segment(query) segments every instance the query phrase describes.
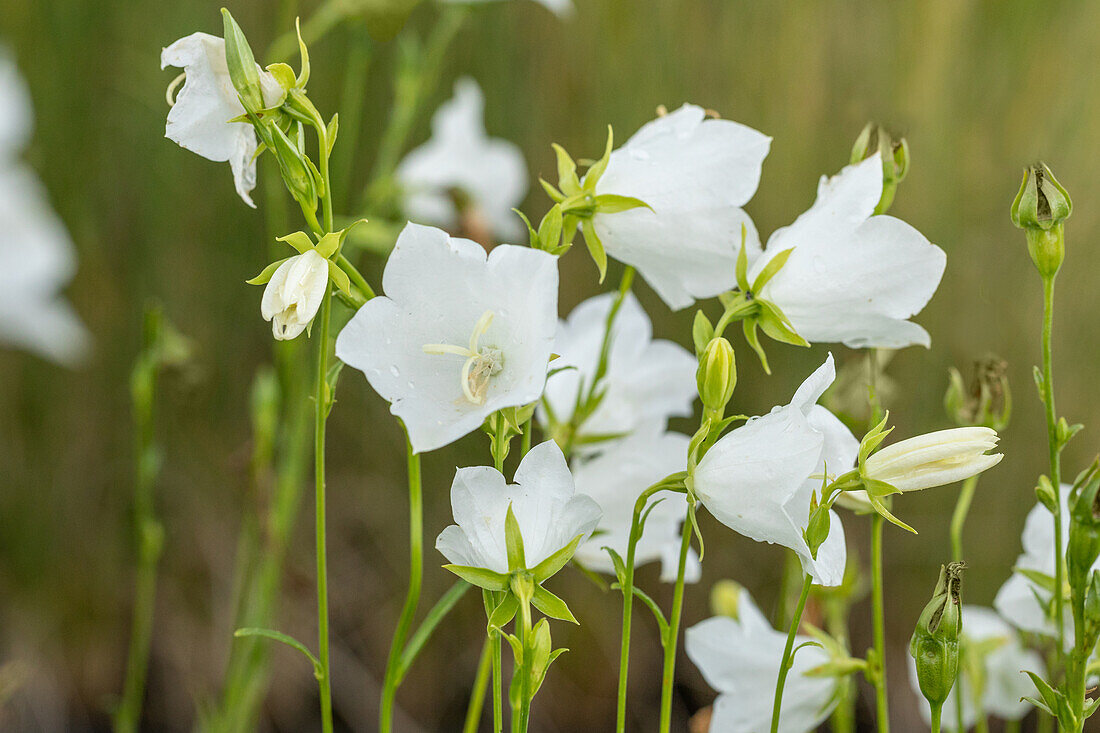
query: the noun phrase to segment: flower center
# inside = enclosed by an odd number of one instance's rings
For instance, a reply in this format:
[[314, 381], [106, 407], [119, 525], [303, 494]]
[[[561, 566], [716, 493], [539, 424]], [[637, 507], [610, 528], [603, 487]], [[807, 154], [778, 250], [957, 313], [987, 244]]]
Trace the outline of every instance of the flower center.
[[494, 315], [492, 311], [486, 311], [475, 324], [468, 347], [445, 344], [427, 344], [422, 347], [425, 353], [435, 355], [457, 355], [465, 358], [461, 371], [460, 379], [464, 396], [471, 403], [477, 405], [483, 404], [488, 390], [490, 379], [503, 369], [503, 358], [499, 349], [479, 346], [479, 340], [487, 331]]

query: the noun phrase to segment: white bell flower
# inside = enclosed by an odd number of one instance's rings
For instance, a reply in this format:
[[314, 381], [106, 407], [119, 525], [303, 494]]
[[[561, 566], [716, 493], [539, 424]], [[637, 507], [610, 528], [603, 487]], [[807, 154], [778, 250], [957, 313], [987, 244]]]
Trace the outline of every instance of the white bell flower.
[[329, 280], [329, 262], [316, 251], [312, 249], [287, 259], [278, 267], [266, 285], [261, 302], [261, 316], [271, 322], [274, 336], [277, 340], [292, 340], [302, 333], [312, 322], [323, 300]]
[[916, 436], [885, 447], [870, 455], [865, 464], [866, 477], [885, 482], [902, 492], [915, 491], [958, 482], [991, 468], [1000, 462], [1004, 454], [985, 454], [997, 445], [998, 435], [994, 430], [984, 427], [959, 427]]
[[594, 531], [600, 519], [600, 508], [590, 497], [575, 493], [574, 482], [560, 448], [551, 440], [533, 447], [522, 460], [514, 475], [514, 483], [508, 484], [504, 476], [491, 467], [459, 468], [451, 488], [451, 502], [455, 524], [444, 529], [437, 539], [436, 548], [454, 565], [484, 569], [504, 574], [509, 572], [505, 525], [509, 506], [518, 522], [527, 568], [531, 569], [578, 538], [582, 541]]
[[815, 204], [791, 225], [774, 232], [763, 254], [752, 262], [751, 255], [755, 243], [750, 243], [749, 283], [779, 253], [793, 249], [783, 267], [756, 295], [776, 305], [788, 318], [798, 334], [811, 343], [841, 342], [852, 348], [874, 347], [899, 348], [915, 344], [930, 345], [929, 335], [922, 327], [906, 320], [921, 311], [937, 289], [945, 267], [946, 254], [909, 224], [889, 215], [872, 215], [883, 189], [881, 158], [877, 153], [861, 162], [847, 167], [834, 177], [821, 179]]
[[[1033, 684], [1021, 670], [1028, 670], [1045, 678], [1046, 668], [1041, 655], [1022, 646], [1017, 631], [994, 611], [984, 607], [964, 605], [962, 609], [963, 622], [960, 649], [959, 681], [949, 694], [943, 706], [942, 724], [943, 730], [957, 731], [957, 708], [956, 695], [961, 685], [963, 722], [967, 730], [978, 723], [978, 710], [975, 704], [974, 681], [964, 660], [968, 654], [981, 653], [982, 685], [980, 700], [982, 713], [1006, 720], [1020, 720], [1034, 707], [1020, 698], [1036, 695]], [[921, 696], [914, 659], [908, 657], [910, 684], [916, 695]], [[926, 723], [930, 724], [930, 707], [923, 703], [919, 706]]]
[[[606, 448], [606, 440], [589, 443], [585, 441], [627, 434], [649, 423], [663, 429], [669, 417], [691, 416], [696, 395], [696, 360], [690, 352], [672, 341], [652, 338], [651, 321], [635, 297], [628, 293], [614, 321], [606, 372], [600, 387], [606, 390], [596, 410], [579, 425], [571, 441], [580, 453]], [[548, 380], [544, 400], [536, 413], [541, 424], [549, 428], [552, 423], [567, 424], [573, 419], [579, 393], [590, 390], [599, 362], [607, 318], [616, 295], [608, 292], [580, 303], [558, 327], [554, 350], [560, 356], [551, 364], [556, 371]]]
[[[636, 433], [612, 445], [595, 457], [574, 462], [573, 473], [578, 491], [594, 499], [600, 506], [603, 516], [598, 527], [599, 533], [578, 548], [575, 557], [589, 569], [614, 575], [614, 565], [604, 547], [611, 547], [626, 561], [635, 504], [638, 497], [645, 489], [671, 474], [685, 470], [690, 439], [684, 435], [650, 428]], [[660, 560], [662, 564], [661, 581], [674, 582], [677, 578], [681, 540], [681, 527], [687, 512], [686, 496], [665, 491], [652, 498], [650, 503], [661, 500], [649, 514], [635, 551], [635, 567]], [[702, 571], [693, 548], [689, 555], [685, 578], [689, 582], [697, 582]]]
[[[167, 117], [165, 135], [182, 147], [213, 161], [230, 163], [237, 192], [247, 205], [256, 208], [249, 194], [256, 185], [256, 169], [255, 154], [259, 146], [252, 125], [246, 122], [229, 122], [246, 113], [230, 78], [226, 60], [224, 39], [205, 33], [197, 32], [178, 40], [162, 51], [161, 60], [162, 69], [170, 66], [183, 68], [185, 78]], [[272, 75], [257, 66], [263, 95], [266, 106], [276, 106], [286, 93]]]
[[692, 476], [694, 493], [721, 523], [754, 540], [784, 545], [798, 554], [805, 571], [820, 585], [831, 586], [842, 583], [846, 564], [845, 534], [839, 516], [831, 510], [830, 533], [813, 558], [803, 533], [808, 523], [812, 496], [820, 491], [826, 470], [830, 479], [851, 469], [858, 451], [858, 442], [835, 416], [815, 403], [835, 377], [832, 355], [801, 385], [788, 405], [776, 407], [766, 415], [754, 418], [720, 438], [700, 460]]
[[[713, 733], [757, 733], [770, 730], [775, 689], [786, 640], [786, 633], [774, 629], [757, 608], [748, 592], [742, 589], [737, 604], [738, 617], [716, 616], [700, 622], [687, 630], [685, 636], [685, 652], [700, 671], [707, 683], [720, 693], [714, 703], [709, 730]], [[828, 717], [839, 699], [837, 692], [838, 680], [834, 677], [812, 677], [805, 675], [808, 671], [829, 661], [828, 653], [816, 645], [807, 645], [800, 648], [793, 658], [782, 698], [779, 728], [780, 733], [804, 733], [814, 729]], [[812, 641], [808, 636], [796, 635], [795, 646]]]
[[756, 191], [771, 138], [751, 128], [729, 120], [707, 119], [703, 108], [688, 104], [643, 126], [620, 148], [612, 152], [606, 169], [596, 184], [595, 193], [635, 197], [649, 206], [615, 213], [596, 213], [592, 222], [608, 256], [635, 267], [669, 307], [679, 310], [691, 305], [695, 299], [714, 296], [736, 286], [736, 263], [743, 224], [752, 233], [751, 240], [758, 242], [751, 219], [742, 209]]
[[506, 407], [526, 405], [538, 400], [544, 388], [556, 325], [558, 275], [556, 258], [543, 251], [503, 244], [488, 253], [474, 241], [450, 237], [442, 230], [410, 223], [404, 228], [384, 269], [383, 280], [384, 297], [371, 298], [355, 315], [336, 339], [336, 354], [344, 362], [364, 372], [372, 387], [391, 404], [391, 412], [403, 421], [414, 450], [422, 452], [445, 446], [479, 427], [494, 412]]
[[477, 83], [466, 76], [456, 81], [453, 98], [442, 105], [432, 118], [432, 138], [407, 154], [394, 173], [405, 194], [404, 209], [410, 219], [454, 231], [461, 221], [453, 195], [455, 191], [468, 198], [475, 215], [484, 217], [493, 235], [500, 240], [513, 241], [526, 236], [526, 228], [512, 209], [521, 204], [528, 190], [528, 170], [519, 147], [509, 141], [488, 137], [484, 125], [484, 97]]

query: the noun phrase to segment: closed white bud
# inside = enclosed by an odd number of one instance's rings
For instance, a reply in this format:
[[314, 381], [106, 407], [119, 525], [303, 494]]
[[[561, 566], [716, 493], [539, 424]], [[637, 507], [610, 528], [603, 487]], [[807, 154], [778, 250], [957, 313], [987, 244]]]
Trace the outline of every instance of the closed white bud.
[[999, 463], [1004, 455], [985, 453], [997, 446], [998, 436], [994, 430], [983, 427], [965, 427], [938, 431], [914, 437], [883, 448], [867, 458], [865, 465], [865, 477], [887, 483], [903, 492], [914, 491], [961, 481], [988, 469]]
[[312, 321], [324, 298], [329, 277], [328, 261], [314, 250], [309, 250], [302, 254], [291, 257], [280, 265], [267, 284], [261, 303], [261, 313], [264, 319], [271, 321], [274, 337], [278, 340], [290, 340], [296, 338]]

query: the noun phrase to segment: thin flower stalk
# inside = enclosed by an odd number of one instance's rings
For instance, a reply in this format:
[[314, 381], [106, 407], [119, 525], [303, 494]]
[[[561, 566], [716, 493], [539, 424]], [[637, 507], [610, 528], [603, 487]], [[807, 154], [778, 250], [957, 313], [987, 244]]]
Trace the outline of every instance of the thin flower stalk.
[[799, 597], [794, 610], [781, 663], [775, 691], [772, 716], [771, 733], [778, 733], [779, 729], [783, 693], [786, 679], [789, 672], [794, 651], [794, 642], [802, 617], [813, 580], [812, 576], [803, 573], [803, 581]]

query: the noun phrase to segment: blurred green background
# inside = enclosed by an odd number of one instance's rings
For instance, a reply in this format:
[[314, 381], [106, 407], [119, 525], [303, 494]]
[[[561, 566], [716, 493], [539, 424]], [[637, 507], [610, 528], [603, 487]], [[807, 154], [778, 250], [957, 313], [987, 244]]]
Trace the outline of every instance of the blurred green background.
[[[1100, 406], [1097, 390], [1100, 169], [1100, 4], [1065, 1], [984, 0], [737, 2], [726, 0], [579, 0], [576, 16], [563, 22], [532, 1], [478, 5], [458, 34], [425, 111], [449, 96], [454, 77], [471, 74], [486, 90], [488, 131], [521, 144], [534, 176], [553, 174], [552, 141], [581, 156], [599, 154], [608, 122], [623, 139], [664, 105], [693, 101], [775, 137], [758, 193], [747, 207], [763, 234], [785, 224], [811, 204], [819, 175], [839, 171], [861, 126], [872, 118], [908, 137], [914, 163], [892, 210], [948, 251], [948, 269], [937, 295], [918, 319], [932, 334], [933, 350], [907, 349], [889, 365], [897, 387], [888, 404], [901, 435], [948, 426], [941, 405], [947, 369], [995, 352], [1008, 360], [1017, 409], [1003, 441], [1005, 461], [981, 481], [967, 529], [966, 602], [989, 605], [1020, 550], [1019, 535], [1046, 452], [1045, 430], [1029, 372], [1038, 359], [1040, 283], [1007, 214], [1023, 165], [1042, 156], [1075, 198], [1066, 265], [1059, 282], [1055, 345], [1059, 404], [1070, 420], [1090, 423]], [[0, 728], [7, 730], [101, 730], [122, 681], [131, 612], [134, 549], [129, 512], [133, 480], [128, 374], [139, 347], [142, 305], [154, 297], [197, 347], [196, 366], [165, 382], [158, 408], [166, 461], [157, 494], [166, 529], [146, 711], [146, 729], [173, 731], [194, 727], [197, 703], [217, 697], [231, 639], [237, 537], [269, 497], [249, 488], [249, 389], [256, 370], [272, 360], [270, 330], [258, 315], [260, 291], [242, 283], [265, 265], [280, 192], [261, 171], [257, 213], [235, 198], [227, 166], [203, 160], [163, 138], [165, 88], [176, 72], [159, 70], [159, 49], [195, 29], [220, 34], [219, 2], [0, 0], [0, 38], [13, 49], [32, 92], [38, 126], [27, 158], [42, 176], [79, 249], [79, 272], [68, 294], [95, 336], [95, 355], [84, 368], [68, 372], [21, 353], [0, 350]], [[330, 422], [330, 550], [336, 708], [347, 729], [374, 730], [378, 688], [407, 573], [403, 441], [398, 427], [360, 374], [348, 372]], [[570, 647], [537, 699], [533, 727], [540, 731], [607, 730], [613, 726], [620, 600], [570, 571], [552, 582], [582, 623], [556, 633], [555, 642]], [[337, 156], [348, 175], [344, 201], [359, 201], [392, 103], [395, 42], [377, 41], [362, 85], [361, 44], [370, 42], [361, 20], [351, 19], [312, 45], [311, 98], [329, 115], [364, 94], [359, 128], [342, 126]], [[906, 640], [948, 551], [948, 524], [955, 486], [903, 497], [894, 507], [920, 536], [887, 528], [887, 594], [893, 710], [898, 731], [921, 728], [904, 669]], [[455, 730], [463, 712], [485, 625], [480, 603], [471, 595], [413, 669], [401, 692], [402, 730]], [[743, 540], [707, 518], [704, 580], [688, 592], [685, 627], [706, 617], [709, 584], [729, 576], [747, 585], [765, 610], [775, 602], [783, 555], [779, 549]], [[303, 639], [314, 639], [312, 504], [307, 489], [290, 547], [277, 626]], [[786, 399], [823, 353], [773, 345], [771, 378], [743, 352], [736, 410], [757, 414]], [[315, 685], [305, 662], [280, 647], [262, 717], [264, 730], [315, 729]], [[447, 491], [455, 466], [486, 462], [485, 436], [473, 435], [424, 459], [428, 543], [450, 520]], [[631, 695], [632, 725], [645, 730], [656, 715], [660, 651], [654, 627], [638, 615]], [[231, 8], [259, 52], [314, 3], [239, 1]], [[562, 313], [598, 289], [591, 262], [577, 249], [562, 261]], [[682, 655], [675, 716], [680, 731], [713, 694]], [[672, 314], [642, 285], [640, 295], [661, 335], [688, 344], [692, 311]], [[1073, 475], [1097, 450], [1091, 427], [1066, 451], [1066, 474]], [[429, 548], [424, 598], [430, 604], [451, 582]], [[426, 37], [440, 10], [427, 2], [413, 11], [406, 33]], [[869, 610], [864, 602], [853, 614], [854, 650], [869, 646]], [[866, 519], [845, 516], [851, 546], [866, 559]], [[666, 605], [671, 595], [648, 566], [639, 581]], [[547, 207], [536, 184], [524, 209], [535, 218]], [[377, 283], [383, 260], [364, 253], [363, 270]], [[409, 141], [416, 145], [427, 136], [427, 114], [420, 115]], [[841, 362], [859, 358], [837, 346]]]

